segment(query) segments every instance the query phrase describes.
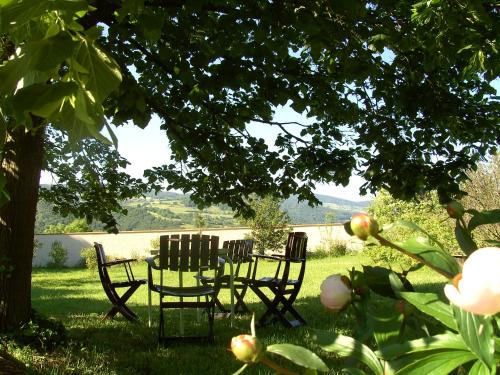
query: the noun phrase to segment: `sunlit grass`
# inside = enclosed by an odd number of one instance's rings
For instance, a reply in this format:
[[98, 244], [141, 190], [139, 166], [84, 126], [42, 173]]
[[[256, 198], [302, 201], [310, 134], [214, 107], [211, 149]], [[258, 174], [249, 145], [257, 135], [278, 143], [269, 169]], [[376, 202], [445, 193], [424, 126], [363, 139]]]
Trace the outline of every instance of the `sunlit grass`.
[[[56, 374], [231, 374], [241, 366], [228, 350], [231, 337], [249, 331], [251, 315], [237, 316], [232, 328], [228, 319], [218, 319], [215, 323], [216, 344], [212, 346], [196, 345], [183, 345], [161, 348], [157, 346], [156, 322], [158, 317], [157, 296], [154, 296], [153, 309], [154, 327], [147, 327], [147, 287], [143, 286], [133, 295], [128, 304], [141, 318], [140, 324], [132, 324], [120, 317], [114, 320], [102, 320], [102, 314], [108, 310], [110, 305], [102, 289], [97, 273], [82, 269], [36, 269], [33, 273], [33, 307], [44, 314], [62, 320], [68, 330], [70, 337], [70, 344], [43, 355], [29, 349], [11, 348], [17, 356], [30, 366], [31, 373]], [[353, 266], [360, 270], [362, 264], [370, 264], [369, 259], [361, 255], [352, 255], [336, 258], [310, 259], [307, 264], [306, 274], [299, 298], [294, 304], [308, 322], [308, 326], [288, 330], [277, 324], [258, 329], [257, 334], [265, 345], [287, 342], [307, 347], [317, 353], [332, 368], [338, 368], [338, 363], [333, 355], [321, 351], [312, 340], [310, 331], [314, 328], [333, 330], [334, 317], [326, 312], [318, 299], [319, 287], [323, 279], [334, 272], [346, 274]], [[421, 270], [412, 275], [411, 281], [425, 289], [436, 289], [444, 280], [426, 270]], [[199, 333], [206, 332], [206, 316], [198, 323], [194, 312], [185, 312], [186, 329]], [[355, 323], [346, 314], [341, 314], [335, 321], [336, 332], [351, 333]], [[263, 305], [253, 293], [249, 292], [246, 301], [257, 317], [264, 311]], [[140, 261], [134, 266], [135, 278], [146, 278], [146, 263]], [[260, 365], [249, 367], [245, 374], [269, 374], [273, 372]], [[170, 330], [178, 329], [178, 311], [167, 314]], [[261, 262], [261, 274], [271, 274], [273, 264]], [[224, 290], [220, 297], [224, 303], [229, 303], [229, 294]], [[121, 269], [114, 269], [111, 277], [118, 277]]]

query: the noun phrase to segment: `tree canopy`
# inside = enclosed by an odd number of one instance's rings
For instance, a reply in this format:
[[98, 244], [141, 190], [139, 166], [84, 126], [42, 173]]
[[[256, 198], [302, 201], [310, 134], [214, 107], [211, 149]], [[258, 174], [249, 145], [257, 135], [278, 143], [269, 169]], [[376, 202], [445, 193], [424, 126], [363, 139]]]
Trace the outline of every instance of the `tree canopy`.
[[[499, 103], [491, 83], [498, 76], [499, 12], [496, 2], [464, 1], [448, 2], [374, 1], [366, 3], [346, 1], [290, 2], [180, 1], [106, 0], [2, 1], [0, 31], [9, 37], [3, 38], [2, 54], [9, 58], [0, 68], [2, 119], [13, 119], [30, 129], [29, 114], [44, 117], [56, 127], [67, 130], [71, 137], [96, 136], [105, 124], [104, 114], [117, 125], [133, 121], [137, 126], [146, 127], [153, 113], [160, 116], [174, 159], [145, 174], [152, 184], [167, 181], [170, 187], [192, 193], [191, 197], [201, 206], [222, 202], [246, 213], [246, 198], [253, 193], [286, 197], [295, 192], [300, 198], [316, 202], [312, 191], [316, 183], [347, 184], [353, 172], [367, 179], [362, 192], [386, 189], [396, 197], [407, 198], [425, 190], [436, 189], [443, 195], [460, 193], [458, 183], [482, 156], [494, 151], [499, 139]], [[310, 119], [307, 124], [273, 122], [275, 108], [286, 105]], [[268, 146], [262, 137], [247, 131], [250, 122], [281, 129], [274, 145]]]

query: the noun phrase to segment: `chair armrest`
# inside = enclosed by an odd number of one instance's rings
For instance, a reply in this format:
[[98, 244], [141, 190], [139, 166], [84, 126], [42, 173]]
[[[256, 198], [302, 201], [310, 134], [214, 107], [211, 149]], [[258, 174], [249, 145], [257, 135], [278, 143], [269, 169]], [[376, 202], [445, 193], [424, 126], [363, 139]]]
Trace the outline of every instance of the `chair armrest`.
[[112, 266], [137, 261], [136, 259], [119, 259], [111, 261], [104, 263], [103, 262], [103, 266], [107, 266], [105, 267]]
[[155, 261], [158, 257], [159, 259], [159, 255], [155, 255], [157, 256], [149, 257], [144, 259], [147, 263], [149, 268], [150, 266], [153, 269], [158, 270], [160, 269], [159, 265], [157, 265]]
[[273, 260], [281, 261], [284, 259], [282, 259], [283, 257], [282, 256], [278, 256], [274, 254], [273, 255], [257, 254], [252, 254], [251, 257], [254, 258], [259, 258]]

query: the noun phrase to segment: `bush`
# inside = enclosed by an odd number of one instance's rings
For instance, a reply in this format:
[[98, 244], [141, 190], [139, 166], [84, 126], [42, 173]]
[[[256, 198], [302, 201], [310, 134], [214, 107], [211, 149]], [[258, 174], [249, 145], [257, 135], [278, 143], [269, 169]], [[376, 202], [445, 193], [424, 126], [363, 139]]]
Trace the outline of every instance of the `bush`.
[[38, 250], [42, 247], [42, 243], [37, 239], [35, 237], [34, 241], [33, 250], [33, 257], [36, 257], [37, 255]]
[[155, 249], [156, 250], [160, 248], [160, 237], [157, 237], [155, 238], [150, 241], [151, 249]]
[[82, 257], [82, 266], [94, 272], [97, 268], [97, 256], [96, 251], [93, 247], [89, 247], [87, 248], [82, 248], [80, 252], [80, 256]]
[[[427, 193], [422, 195], [416, 200], [408, 201], [404, 201], [392, 198], [388, 192], [381, 191], [376, 197], [369, 208], [369, 211], [375, 218], [381, 226], [401, 220], [415, 223], [424, 230], [452, 253], [459, 253], [458, 245], [454, 238], [454, 231], [450, 221], [447, 221], [448, 217], [445, 211], [440, 203], [436, 192]], [[369, 256], [375, 263], [383, 265], [398, 265], [405, 268], [414, 263], [412, 259], [393, 249], [383, 246], [372, 245], [364, 246], [363, 253]], [[383, 234], [389, 240], [394, 242], [401, 241], [415, 234], [412, 230], [398, 226], [390, 228], [385, 227]]]
[[347, 254], [348, 250], [347, 245], [344, 241], [330, 239], [322, 241], [322, 244], [317, 247], [314, 252], [311, 252], [309, 256], [314, 258], [337, 257], [343, 256]]
[[51, 260], [53, 261], [49, 262], [49, 266], [56, 267], [64, 267], [66, 262], [68, 258], [68, 253], [66, 249], [62, 247], [62, 245], [60, 241], [54, 241], [51, 245], [51, 249], [49, 253], [49, 256], [53, 259]]

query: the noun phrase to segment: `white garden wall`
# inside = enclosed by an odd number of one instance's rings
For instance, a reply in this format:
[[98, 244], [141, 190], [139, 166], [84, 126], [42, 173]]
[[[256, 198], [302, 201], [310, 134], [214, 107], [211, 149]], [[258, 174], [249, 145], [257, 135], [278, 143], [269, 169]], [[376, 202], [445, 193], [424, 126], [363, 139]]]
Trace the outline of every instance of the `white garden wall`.
[[[59, 241], [68, 252], [67, 266], [75, 266], [81, 261], [80, 252], [82, 248], [92, 247], [94, 242], [101, 242], [108, 256], [119, 257], [145, 257], [150, 255], [151, 241], [163, 234], [181, 233], [196, 233], [196, 230], [171, 229], [173, 230], [130, 231], [113, 234], [99, 232], [64, 234], [38, 234], [34, 237], [40, 242], [41, 246], [37, 251], [33, 261], [33, 266], [44, 266], [51, 261], [49, 254], [53, 241]], [[313, 251], [323, 243], [329, 240], [344, 241], [350, 250], [355, 251], [361, 249], [361, 242], [345, 233], [342, 223], [331, 225], [293, 225], [294, 231], [302, 231], [308, 234], [308, 250]], [[208, 228], [203, 230], [203, 234], [219, 235], [221, 245], [224, 240], [240, 239], [250, 232], [249, 228]]]

